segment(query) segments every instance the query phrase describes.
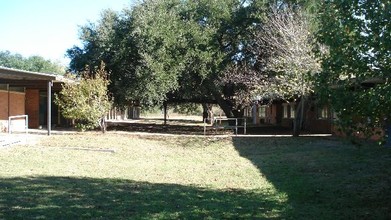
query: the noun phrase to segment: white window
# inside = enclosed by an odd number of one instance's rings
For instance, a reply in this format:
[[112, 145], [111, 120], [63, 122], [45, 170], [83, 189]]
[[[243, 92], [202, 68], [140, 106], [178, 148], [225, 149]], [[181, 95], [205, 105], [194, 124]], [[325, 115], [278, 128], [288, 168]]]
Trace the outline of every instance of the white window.
[[329, 118], [329, 110], [327, 106], [323, 106], [323, 107], [318, 108], [318, 119], [325, 119]]
[[266, 118], [266, 106], [262, 105], [264, 106], [260, 106], [259, 109], [259, 118]]
[[283, 118], [288, 118], [288, 111], [289, 105], [285, 103], [283, 105]]
[[247, 106], [244, 110], [244, 117], [251, 117], [250, 108], [248, 107]]
[[296, 115], [295, 108], [295, 104], [291, 104], [290, 107], [290, 118], [295, 118], [295, 113]]

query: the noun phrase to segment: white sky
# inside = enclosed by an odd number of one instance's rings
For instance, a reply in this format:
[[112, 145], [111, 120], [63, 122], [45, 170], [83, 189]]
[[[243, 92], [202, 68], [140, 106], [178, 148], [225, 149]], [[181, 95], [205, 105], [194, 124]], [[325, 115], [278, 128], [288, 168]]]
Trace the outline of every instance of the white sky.
[[101, 10], [109, 8], [118, 11], [131, 5], [132, 0], [0, 0], [0, 51], [8, 50], [13, 53], [18, 53], [26, 57], [33, 55], [38, 55], [53, 61], [58, 61], [65, 65], [69, 65], [69, 60], [65, 56], [66, 50], [70, 48], [74, 45], [80, 45], [78, 38], [78, 34], [79, 26], [84, 25], [89, 21], [96, 21], [100, 16]]

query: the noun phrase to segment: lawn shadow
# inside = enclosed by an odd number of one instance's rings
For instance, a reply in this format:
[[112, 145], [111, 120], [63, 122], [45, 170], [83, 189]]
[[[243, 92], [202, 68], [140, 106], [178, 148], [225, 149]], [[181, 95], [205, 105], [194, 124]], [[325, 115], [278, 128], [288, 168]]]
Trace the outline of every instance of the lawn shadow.
[[78, 219], [82, 218], [93, 219], [99, 218], [104, 219], [253, 219], [266, 218], [271, 212], [276, 218], [276, 210], [281, 210], [285, 206], [274, 201], [267, 196], [256, 192], [237, 190], [215, 190], [172, 184], [160, 184], [127, 180], [60, 177], [41, 176], [37, 177], [0, 178], [0, 219]]
[[[168, 119], [166, 124], [163, 123], [165, 119], [157, 118], [147, 118], [138, 120], [116, 121], [112, 121], [108, 122], [108, 131], [117, 131], [140, 132], [152, 133], [171, 134], [200, 135], [204, 135], [204, 124], [201, 120], [183, 119]], [[288, 127], [284, 127], [275, 125], [262, 124], [256, 126], [248, 125], [246, 129], [246, 134], [255, 135], [292, 135], [292, 129]], [[234, 128], [217, 128], [208, 124], [206, 127], [206, 135], [232, 135], [236, 132]], [[238, 129], [238, 134], [243, 134], [244, 130], [241, 126]], [[306, 134], [310, 132], [302, 132]]]
[[290, 208], [282, 216], [294, 219], [391, 219], [391, 164], [391, 149], [368, 147], [359, 148], [334, 138], [294, 138], [290, 137], [282, 138], [253, 138], [233, 137], [233, 143], [240, 156], [249, 159], [277, 190], [286, 194], [288, 198], [287, 204]]
[[[197, 135], [204, 135], [204, 124], [201, 120], [181, 119], [168, 119], [166, 124], [162, 123], [165, 121], [163, 119], [155, 118], [149, 118], [133, 121], [118, 121], [110, 122], [108, 127], [108, 131], [116, 131], [139, 132], [153, 133], [168, 134], [174, 134]], [[222, 134], [233, 133], [233, 131], [227, 130], [214, 131], [212, 127], [206, 126], [207, 134]]]

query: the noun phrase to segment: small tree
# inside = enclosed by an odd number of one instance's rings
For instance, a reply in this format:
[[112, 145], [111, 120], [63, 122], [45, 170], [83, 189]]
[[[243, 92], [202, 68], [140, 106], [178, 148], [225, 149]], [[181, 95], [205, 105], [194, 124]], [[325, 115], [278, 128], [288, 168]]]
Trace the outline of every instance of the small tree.
[[63, 87], [60, 93], [55, 97], [55, 101], [59, 106], [64, 117], [71, 119], [76, 120], [76, 126], [82, 130], [95, 128], [99, 126], [104, 133], [106, 129], [104, 118], [105, 114], [111, 109], [111, 103], [108, 94], [108, 86], [110, 82], [107, 78], [107, 74], [103, 62], [100, 67], [101, 68], [96, 69], [94, 77], [89, 75], [89, 69], [82, 73], [80, 81], [74, 82], [66, 82]]

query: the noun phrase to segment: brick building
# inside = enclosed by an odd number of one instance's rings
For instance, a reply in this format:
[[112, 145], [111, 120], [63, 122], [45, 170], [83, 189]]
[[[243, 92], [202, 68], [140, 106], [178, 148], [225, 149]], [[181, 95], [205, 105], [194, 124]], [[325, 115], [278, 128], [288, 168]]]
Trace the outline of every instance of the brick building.
[[57, 75], [33, 72], [1, 67], [0, 68], [0, 132], [5, 132], [9, 130], [9, 123], [12, 127], [12, 130], [17, 130], [24, 126], [26, 118], [24, 117], [17, 118], [9, 122], [10, 117], [28, 115], [28, 128], [38, 128], [43, 127], [47, 128], [49, 135], [51, 130], [52, 125], [60, 125], [65, 123], [65, 121], [61, 116], [57, 107], [53, 102], [53, 93], [61, 89], [61, 85], [65, 78], [61, 76]]
[[[295, 115], [295, 110], [298, 103], [294, 102], [290, 103], [286, 103], [281, 101], [276, 101], [271, 104], [267, 105], [255, 104], [246, 116], [251, 117], [254, 124], [260, 124], [275, 125], [288, 128], [293, 128], [293, 122]], [[311, 133], [335, 133], [336, 129], [334, 125], [335, 116], [328, 106], [318, 106], [313, 103], [306, 106], [304, 110], [304, 114], [305, 120], [303, 126], [303, 128]]]

